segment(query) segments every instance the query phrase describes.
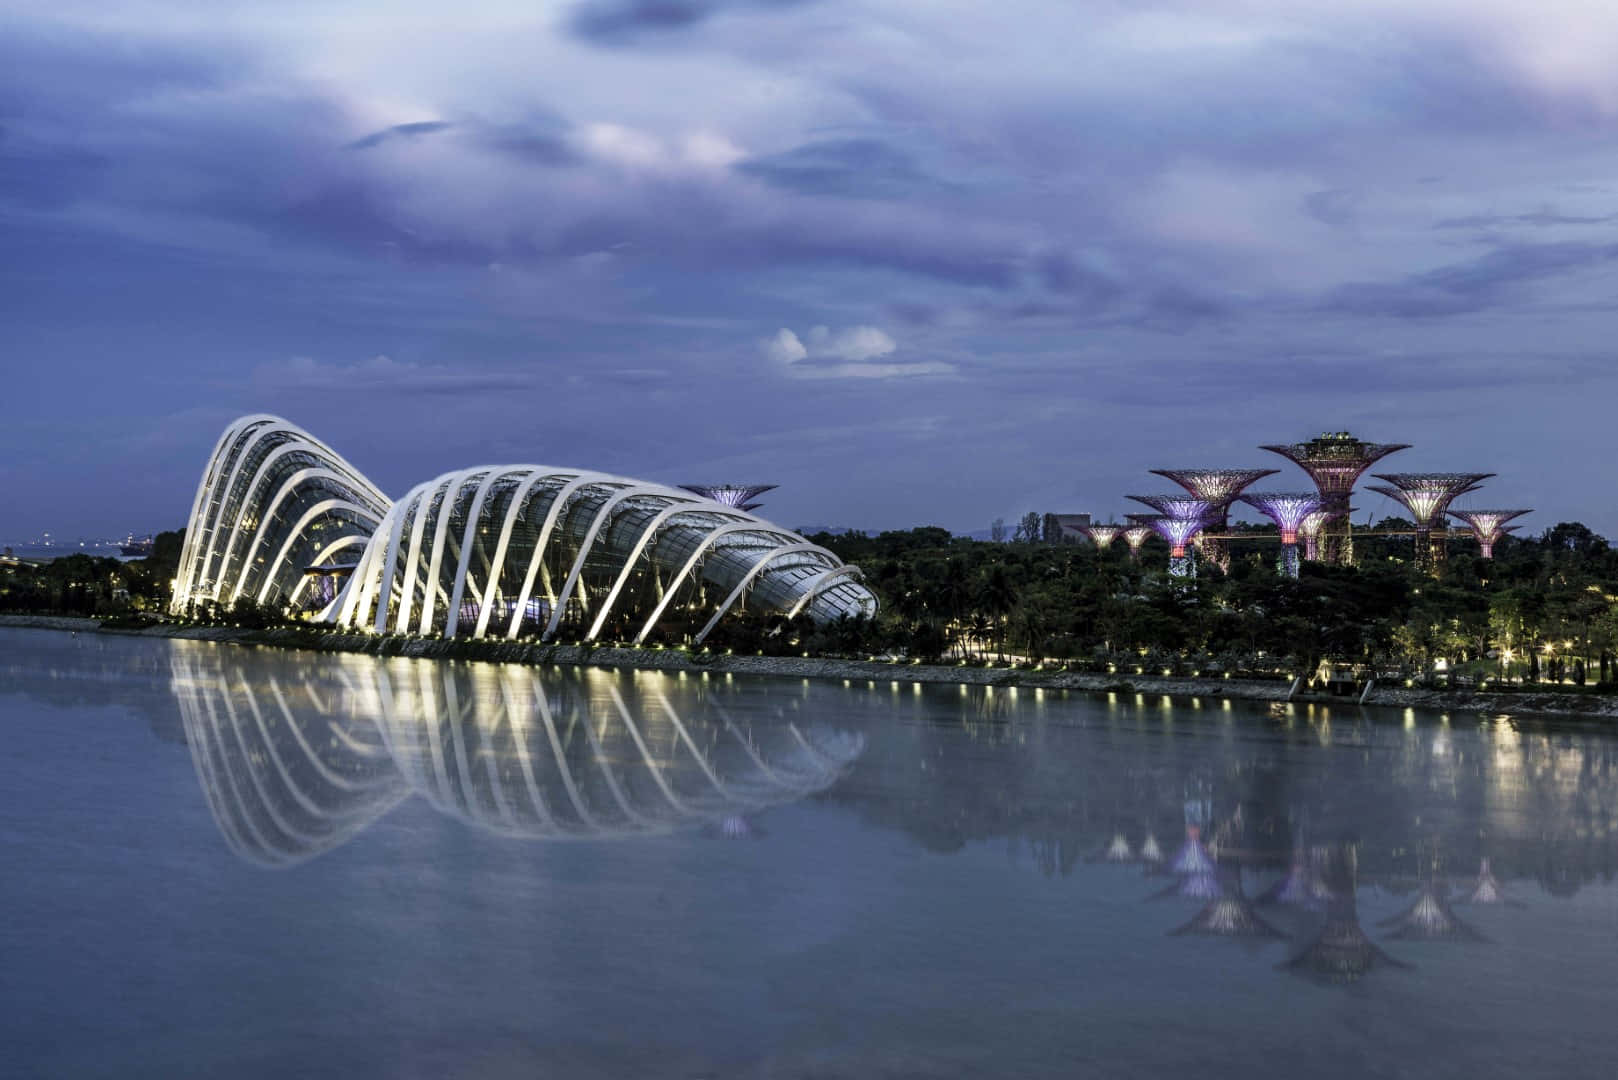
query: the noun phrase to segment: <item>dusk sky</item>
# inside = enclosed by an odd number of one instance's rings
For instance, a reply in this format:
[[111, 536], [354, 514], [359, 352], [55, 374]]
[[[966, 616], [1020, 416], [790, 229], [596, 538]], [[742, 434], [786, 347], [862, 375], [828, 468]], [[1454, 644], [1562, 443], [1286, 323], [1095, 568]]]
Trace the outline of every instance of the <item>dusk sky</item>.
[[[1303, 473], [1255, 446], [1333, 430], [1412, 445], [1385, 469], [1499, 472], [1462, 506], [1536, 507], [1525, 533], [1571, 519], [1618, 536], [1618, 361], [1618, 3], [1563, 0], [1165, 0], [1156, 3], [917, 0], [589, 0], [585, 2], [0, 0], [0, 539], [182, 528], [203, 462], [224, 425], [245, 411], [281, 414], [331, 443], [391, 495], [454, 467], [500, 462], [581, 466], [666, 482], [775, 482], [761, 514], [784, 525], [979, 529], [1030, 510], [1119, 515], [1141, 509], [1123, 496], [1167, 490], [1148, 467], [1278, 466], [1270, 490], [1305, 488]], [[1355, 522], [1398, 509], [1362, 491]]]

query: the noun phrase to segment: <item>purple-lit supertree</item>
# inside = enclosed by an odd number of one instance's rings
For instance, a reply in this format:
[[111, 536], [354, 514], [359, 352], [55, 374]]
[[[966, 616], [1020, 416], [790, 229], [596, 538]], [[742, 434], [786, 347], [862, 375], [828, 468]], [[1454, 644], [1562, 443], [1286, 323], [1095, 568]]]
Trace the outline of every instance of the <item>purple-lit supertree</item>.
[[[1443, 518], [1452, 500], [1460, 495], [1477, 489], [1482, 481], [1495, 475], [1491, 473], [1403, 473], [1399, 474], [1373, 474], [1391, 486], [1371, 485], [1368, 489], [1395, 499], [1409, 511], [1415, 523], [1415, 559], [1418, 566], [1434, 569], [1444, 556], [1443, 535]], [[1435, 545], [1433, 535], [1436, 530], [1441, 535]]]
[[1320, 497], [1313, 493], [1253, 493], [1239, 495], [1240, 499], [1271, 518], [1279, 529], [1281, 545], [1279, 565], [1282, 573], [1296, 579], [1299, 573], [1298, 538], [1300, 528], [1305, 519], [1321, 509]]
[[1305, 516], [1300, 523], [1298, 532], [1303, 544], [1303, 558], [1309, 561], [1317, 561], [1320, 557], [1320, 534], [1329, 515], [1326, 510], [1317, 510]]
[[1359, 477], [1378, 460], [1396, 451], [1407, 448], [1409, 444], [1379, 444], [1364, 442], [1345, 432], [1324, 434], [1307, 442], [1288, 445], [1266, 445], [1261, 448], [1284, 456], [1302, 468], [1316, 484], [1325, 515], [1319, 533], [1319, 557], [1329, 563], [1346, 566], [1353, 558], [1349, 514], [1351, 496]]
[[1123, 533], [1125, 527], [1106, 523], [1105, 525], [1092, 525], [1081, 527], [1080, 531], [1090, 539], [1099, 550], [1104, 550], [1108, 548], [1112, 541]]
[[1210, 506], [1204, 533], [1198, 535], [1198, 547], [1208, 559], [1228, 570], [1228, 556], [1219, 540], [1206, 534], [1207, 529], [1222, 534], [1228, 526], [1228, 508], [1242, 491], [1260, 478], [1278, 473], [1276, 469], [1153, 469], [1148, 471], [1177, 483], [1193, 496], [1206, 502]]
[[1146, 523], [1171, 545], [1169, 571], [1172, 577], [1195, 577], [1195, 564], [1187, 552], [1187, 545], [1206, 524], [1212, 507], [1204, 500], [1189, 496], [1169, 495], [1130, 495], [1130, 499], [1140, 502], [1157, 510], [1159, 515]]
[[1448, 515], [1466, 523], [1479, 543], [1482, 557], [1491, 560], [1493, 547], [1503, 534], [1516, 530], [1517, 526], [1507, 526], [1506, 522], [1532, 511], [1524, 509], [1512, 510], [1479, 510], [1447, 511]]
[[748, 512], [758, 508], [763, 504], [751, 501], [758, 496], [775, 488], [779, 485], [732, 485], [728, 484], [712, 485], [688, 484], [679, 486], [685, 490], [743, 512]]

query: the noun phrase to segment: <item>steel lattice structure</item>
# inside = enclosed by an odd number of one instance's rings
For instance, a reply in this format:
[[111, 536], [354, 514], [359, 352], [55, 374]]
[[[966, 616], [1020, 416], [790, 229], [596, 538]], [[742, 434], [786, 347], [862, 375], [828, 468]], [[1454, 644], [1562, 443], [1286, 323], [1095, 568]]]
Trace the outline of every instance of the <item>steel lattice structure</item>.
[[1444, 515], [1454, 498], [1478, 489], [1482, 481], [1495, 475], [1491, 473], [1401, 473], [1397, 474], [1374, 474], [1377, 479], [1388, 481], [1388, 486], [1370, 485], [1368, 489], [1395, 499], [1411, 513], [1416, 526], [1415, 557], [1418, 565], [1432, 566], [1444, 559], [1445, 549], [1441, 540], [1435, 545], [1432, 534], [1436, 531], [1442, 532]]
[[1450, 503], [1457, 497], [1477, 489], [1483, 480], [1493, 477], [1495, 473], [1401, 473], [1397, 474], [1374, 474], [1375, 478], [1386, 481], [1389, 486], [1372, 486], [1368, 489], [1388, 496], [1401, 503], [1412, 514], [1418, 529], [1431, 529], [1442, 526], [1442, 519]]
[[1447, 511], [1448, 515], [1466, 523], [1479, 543], [1482, 557], [1491, 560], [1494, 545], [1502, 535], [1516, 530], [1517, 526], [1510, 526], [1505, 523], [1533, 511], [1526, 509], [1505, 510], [1491, 509], [1469, 509], [1471, 510]]
[[682, 484], [680, 488], [732, 508], [746, 512], [758, 509], [763, 504], [752, 500], [764, 493], [776, 489], [779, 485], [732, 485], [726, 484], [716, 485]]
[[305, 568], [339, 558], [353, 562], [390, 508], [390, 500], [329, 446], [295, 425], [271, 415], [248, 415], [229, 425], [216, 444], [195, 494], [171, 601], [171, 613], [182, 614], [190, 607], [209, 604], [231, 605], [243, 598], [267, 606], [296, 606], [309, 582]]
[[174, 596], [176, 612], [199, 600], [226, 602], [246, 595], [280, 608], [297, 605], [305, 569], [341, 554], [358, 556], [344, 589], [318, 616], [339, 626], [378, 633], [517, 638], [527, 631], [550, 641], [566, 623], [587, 641], [609, 631], [643, 642], [672, 611], [708, 617], [693, 639], [700, 642], [739, 604], [822, 621], [876, 613], [876, 598], [859, 580], [859, 571], [796, 533], [682, 490], [603, 473], [529, 465], [482, 466], [444, 474], [392, 503], [318, 439], [275, 417], [253, 416], [233, 424], [215, 448], [194, 503]]
[[1132, 558], [1138, 559], [1140, 550], [1144, 543], [1154, 532], [1150, 525], [1139, 519], [1155, 518], [1155, 515], [1128, 515], [1131, 521], [1136, 523], [1124, 528], [1120, 534], [1128, 545]]
[[1325, 510], [1316, 510], [1303, 518], [1299, 524], [1298, 532], [1303, 544], [1303, 558], [1312, 561], [1319, 560], [1319, 539], [1329, 515]]
[[1124, 527], [1116, 525], [1106, 524], [1108, 525], [1092, 525], [1083, 527], [1080, 531], [1092, 541], [1098, 549], [1104, 550], [1119, 536], [1124, 532]]
[[1243, 490], [1259, 479], [1280, 472], [1275, 469], [1150, 469], [1151, 473], [1167, 478], [1183, 487], [1189, 494], [1208, 503], [1211, 508], [1222, 515]]
[[1193, 537], [1206, 526], [1215, 509], [1204, 500], [1192, 497], [1175, 495], [1130, 495], [1130, 499], [1140, 502], [1159, 511], [1158, 515], [1144, 522], [1171, 545], [1169, 573], [1176, 577], [1195, 576], [1194, 563], [1187, 554], [1186, 547]]
[[1320, 497], [1314, 493], [1253, 493], [1240, 495], [1240, 500], [1257, 509], [1273, 520], [1279, 529], [1281, 542], [1286, 545], [1295, 545], [1298, 541], [1300, 528], [1307, 518], [1321, 509]]
[[1296, 578], [1299, 573], [1297, 544], [1300, 529], [1304, 521], [1321, 510], [1321, 499], [1316, 493], [1244, 493], [1239, 498], [1272, 519], [1278, 527], [1282, 548], [1280, 562], [1281, 570], [1287, 576]]
[[1243, 490], [1259, 479], [1277, 473], [1275, 469], [1197, 469], [1153, 469], [1148, 471], [1177, 483], [1193, 496], [1210, 504], [1204, 532], [1198, 534], [1198, 545], [1211, 560], [1228, 570], [1228, 556], [1218, 540], [1209, 535], [1208, 530], [1223, 532], [1228, 526], [1229, 507]]
[[1264, 445], [1259, 448], [1282, 455], [1305, 471], [1316, 484], [1325, 514], [1318, 536], [1319, 556], [1328, 562], [1342, 565], [1352, 561], [1352, 547], [1349, 517], [1351, 496], [1361, 475], [1380, 459], [1397, 451], [1409, 448], [1409, 444], [1380, 444], [1365, 442], [1345, 432], [1324, 434], [1308, 442], [1285, 445]]

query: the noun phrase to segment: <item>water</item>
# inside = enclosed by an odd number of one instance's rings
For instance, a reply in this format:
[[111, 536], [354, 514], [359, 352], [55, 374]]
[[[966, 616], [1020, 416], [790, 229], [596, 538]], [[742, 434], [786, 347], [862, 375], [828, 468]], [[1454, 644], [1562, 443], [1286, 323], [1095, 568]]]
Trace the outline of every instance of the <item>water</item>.
[[[995, 690], [450, 665], [103, 636], [0, 629], [0, 710], [8, 751], [0, 761], [0, 1074], [22, 1076], [596, 1077], [1377, 1076], [1609, 1075], [1618, 1044], [1610, 1013], [1618, 983], [1618, 894], [1614, 888], [1618, 742], [1602, 728], [1298, 707], [1279, 717], [1258, 705]], [[1212, 849], [1214, 874], [1146, 876], [1140, 864], [1105, 861], [1116, 835], [1133, 859], [1150, 835], [1168, 860]], [[1278, 937], [1171, 934], [1205, 912], [1197, 891], [1225, 894], [1212, 922]], [[1288, 875], [1313, 907], [1246, 903]], [[1464, 904], [1486, 856], [1505, 904]], [[1427, 920], [1377, 925], [1412, 908]]]

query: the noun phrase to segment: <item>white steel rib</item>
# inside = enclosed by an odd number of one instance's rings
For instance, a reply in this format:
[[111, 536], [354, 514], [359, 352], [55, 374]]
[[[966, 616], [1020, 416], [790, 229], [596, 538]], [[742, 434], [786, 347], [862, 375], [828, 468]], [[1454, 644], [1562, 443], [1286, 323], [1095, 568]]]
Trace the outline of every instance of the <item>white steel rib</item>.
[[[745, 595], [748, 609], [825, 620], [875, 614], [877, 601], [852, 568], [798, 534], [676, 488], [588, 470], [517, 464], [480, 466], [448, 472], [415, 487], [396, 505], [327, 445], [287, 421], [257, 413], [232, 423], [215, 445], [195, 494], [172, 605], [177, 614], [196, 603], [257, 601], [351, 630], [436, 636], [572, 638], [590, 640], [638, 626], [637, 643], [663, 632], [681, 641], [699, 619], [707, 619], [694, 640], [704, 640]], [[322, 587], [310, 590], [311, 570]]]

